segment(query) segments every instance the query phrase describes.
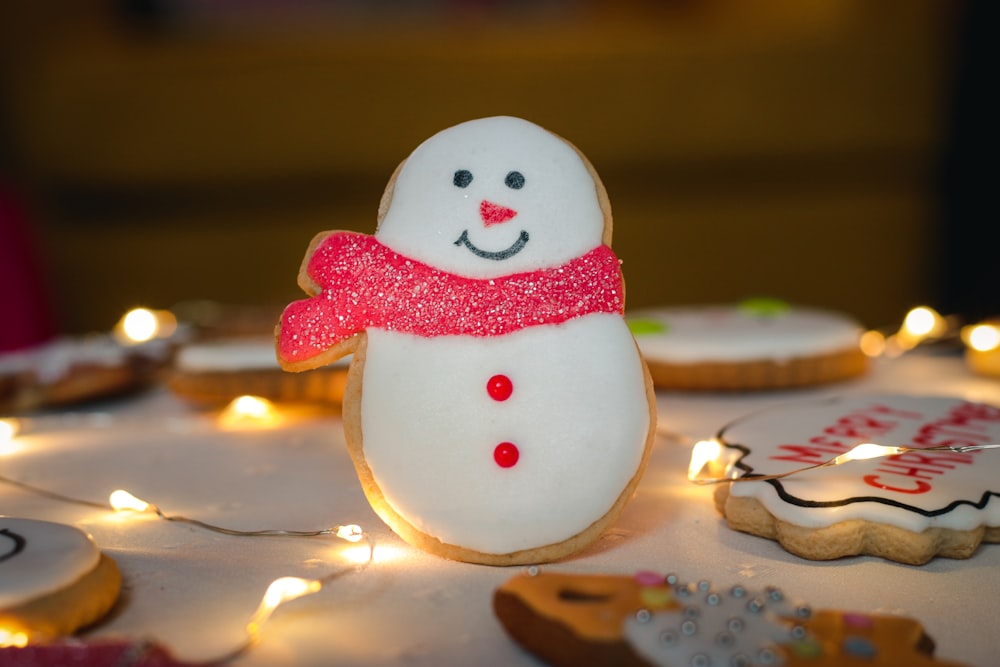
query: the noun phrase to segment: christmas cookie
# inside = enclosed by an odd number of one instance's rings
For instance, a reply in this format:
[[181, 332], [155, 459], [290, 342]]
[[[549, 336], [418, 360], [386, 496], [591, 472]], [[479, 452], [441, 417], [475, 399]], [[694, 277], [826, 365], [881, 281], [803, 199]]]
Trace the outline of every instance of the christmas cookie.
[[736, 305], [662, 308], [630, 312], [628, 319], [656, 385], [666, 389], [699, 390], [742, 390], [773, 389], [822, 384], [859, 376], [866, 370], [867, 362], [859, 347], [860, 325], [842, 314], [823, 310], [791, 305], [777, 299], [751, 299]]
[[494, 595], [494, 611], [512, 639], [553, 666], [682, 667], [781, 665], [788, 667], [841, 667], [854, 664], [875, 667], [959, 667], [956, 663], [933, 658], [933, 643], [916, 619], [832, 610], [812, 610], [808, 605], [788, 600], [778, 587], [749, 590], [740, 585], [717, 589], [708, 582], [682, 583], [675, 576], [644, 572], [632, 577], [531, 572], [509, 579]]
[[375, 236], [344, 232], [321, 233], [308, 249], [298, 281], [311, 298], [287, 306], [277, 332], [277, 353], [282, 366], [292, 371], [320, 367], [348, 353], [354, 354], [343, 401], [347, 443], [363, 488], [374, 509], [403, 539], [427, 551], [458, 560], [499, 565], [538, 562], [560, 558], [589, 544], [613, 521], [632, 494], [643, 470], [655, 429], [655, 401], [646, 369], [623, 317], [624, 295], [620, 264], [610, 248], [611, 216], [604, 188], [589, 162], [568, 142], [525, 120], [498, 116], [467, 122], [439, 133], [420, 145], [395, 172], [383, 196]]
[[46, 640], [68, 634], [99, 619], [109, 611], [118, 597], [120, 586], [120, 574], [114, 562], [99, 550], [88, 535], [71, 526], [36, 520], [0, 517], [0, 633], [7, 633], [4, 643], [17, 644]]
[[79, 338], [61, 338], [33, 347], [0, 355], [0, 412], [17, 412], [49, 407], [57, 407], [129, 393], [149, 385], [166, 362], [168, 351], [165, 346], [150, 344], [132, 347], [123, 346], [106, 334]]
[[227, 402], [238, 396], [248, 394], [283, 402], [314, 402], [339, 404], [342, 400], [349, 362], [345, 359], [306, 373], [291, 374], [282, 370], [275, 358], [273, 338], [264, 339], [252, 338], [237, 338], [188, 344], [179, 350], [167, 381], [168, 386], [175, 394], [196, 402], [210, 404]]
[[922, 564], [937, 556], [967, 559], [982, 542], [1000, 542], [1000, 450], [961, 451], [960, 447], [1000, 443], [1000, 408], [954, 398], [898, 395], [862, 394], [793, 404], [756, 413], [731, 423], [719, 432], [717, 439], [738, 456], [737, 466], [743, 476], [778, 474], [820, 464], [864, 443], [919, 449], [953, 447], [960, 450], [913, 451], [797, 473], [781, 479], [735, 482], [719, 487], [714, 500], [731, 528], [776, 540], [790, 552], [809, 559], [829, 559], [865, 554], [911, 564]]

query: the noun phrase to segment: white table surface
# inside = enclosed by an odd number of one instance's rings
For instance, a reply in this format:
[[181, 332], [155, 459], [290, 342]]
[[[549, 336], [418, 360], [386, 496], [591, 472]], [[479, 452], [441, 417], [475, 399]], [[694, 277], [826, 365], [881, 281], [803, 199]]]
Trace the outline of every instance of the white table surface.
[[[307, 530], [348, 523], [359, 523], [376, 541], [374, 563], [330, 582], [320, 593], [284, 604], [265, 626], [260, 644], [234, 662], [239, 665], [539, 665], [507, 638], [491, 611], [492, 590], [518, 570], [455, 563], [416, 551], [395, 537], [367, 506], [347, 454], [339, 418], [331, 413], [293, 416], [284, 426], [267, 430], [220, 431], [213, 413], [199, 412], [160, 388], [145, 395], [30, 420], [15, 452], [0, 455], [3, 475], [61, 493], [101, 501], [115, 488], [124, 487], [165, 511], [236, 529], [278, 528]], [[641, 569], [675, 572], [687, 580], [709, 579], [718, 584], [775, 585], [816, 607], [903, 613], [919, 618], [938, 643], [938, 655], [980, 667], [996, 664], [995, 628], [1000, 609], [1000, 545], [984, 545], [968, 560], [937, 559], [918, 568], [866, 557], [816, 563], [790, 555], [774, 542], [730, 531], [713, 507], [710, 488], [691, 485], [685, 477], [691, 439], [708, 437], [730, 420], [761, 407], [806, 398], [870, 390], [947, 395], [1000, 404], [1000, 381], [971, 375], [956, 355], [918, 354], [881, 362], [862, 380], [809, 390], [748, 394], [657, 394], [661, 428], [690, 439], [659, 437], [635, 497], [614, 526], [587, 551], [545, 569], [591, 573], [631, 574]], [[145, 637], [164, 644], [180, 659], [203, 660], [225, 654], [244, 640], [244, 627], [270, 581], [286, 574], [316, 579], [345, 566], [344, 543], [333, 538], [258, 538], [230, 537], [149, 516], [126, 515], [59, 502], [0, 484], [0, 514], [74, 524], [89, 532], [101, 548], [118, 562], [124, 577], [123, 598], [114, 615], [88, 635]]]

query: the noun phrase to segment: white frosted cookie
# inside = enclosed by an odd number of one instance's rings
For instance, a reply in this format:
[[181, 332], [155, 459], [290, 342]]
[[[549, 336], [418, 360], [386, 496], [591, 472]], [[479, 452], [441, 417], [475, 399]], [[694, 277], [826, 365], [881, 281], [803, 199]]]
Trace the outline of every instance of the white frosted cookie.
[[0, 354], [0, 411], [13, 412], [61, 406], [128, 393], [146, 386], [153, 381], [170, 354], [166, 344], [161, 345], [156, 342], [130, 347], [121, 345], [108, 335], [61, 338], [21, 350]]
[[[922, 564], [937, 556], [966, 559], [983, 542], [1000, 542], [1000, 451], [936, 451], [910, 452], [798, 473], [782, 479], [733, 483], [717, 488], [716, 503], [731, 528], [777, 540], [786, 550], [809, 559], [831, 559], [864, 553], [910, 564]], [[740, 418], [719, 431], [718, 440], [741, 455], [737, 465], [744, 475], [781, 473], [821, 463], [864, 443], [919, 448], [1000, 443], [1000, 408], [954, 398], [887, 394], [861, 394], [785, 405]]]
[[178, 351], [167, 381], [168, 387], [176, 394], [192, 401], [209, 404], [227, 402], [238, 396], [248, 394], [283, 402], [310, 402], [338, 404], [342, 401], [350, 359], [344, 359], [306, 373], [293, 374], [283, 371], [275, 358], [273, 338], [239, 337], [186, 344]]
[[279, 361], [289, 371], [320, 367], [348, 353], [354, 353], [344, 400], [345, 433], [360, 481], [375, 511], [405, 540], [432, 553], [464, 561], [502, 565], [558, 559], [589, 544], [616, 518], [638, 484], [655, 430], [655, 400], [646, 369], [623, 318], [624, 292], [619, 262], [610, 248], [611, 214], [603, 186], [587, 160], [568, 142], [533, 124], [517, 118], [497, 117], [471, 121], [443, 131], [421, 144], [397, 170], [384, 193], [375, 236], [346, 232], [323, 233], [312, 241], [299, 275], [299, 283], [311, 298], [291, 304], [283, 314], [276, 338]]
[[21, 635], [28, 641], [44, 640], [68, 634], [99, 619], [109, 611], [118, 597], [120, 586], [120, 575], [113, 561], [101, 553], [88, 535], [71, 526], [43, 521], [6, 517], [0, 517], [0, 629], [12, 636]]
[[776, 299], [750, 299], [738, 304], [644, 309], [629, 312], [628, 320], [657, 387], [672, 389], [729, 390], [773, 389], [826, 383], [858, 376], [866, 370], [867, 362], [859, 347], [860, 324], [845, 315], [827, 310], [792, 305]]
[[779, 588], [771, 586], [755, 590], [740, 585], [716, 587], [706, 580], [684, 584], [676, 576], [644, 571], [633, 576], [589, 575], [531, 571], [508, 580], [494, 593], [494, 612], [511, 637], [529, 651], [556, 667], [587, 665], [595, 667], [749, 667], [753, 665], [784, 665], [788, 667], [843, 667], [847, 665], [867, 665], [871, 667], [958, 667], [957, 663], [933, 658], [933, 644], [918, 621], [909, 618], [834, 610], [813, 610], [809, 605], [787, 599]]

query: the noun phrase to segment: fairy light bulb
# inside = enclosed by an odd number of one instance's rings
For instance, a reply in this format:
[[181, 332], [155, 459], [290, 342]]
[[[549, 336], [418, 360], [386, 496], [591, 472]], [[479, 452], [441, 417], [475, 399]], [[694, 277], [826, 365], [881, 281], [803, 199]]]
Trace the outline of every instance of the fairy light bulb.
[[123, 489], [118, 489], [111, 493], [109, 497], [109, 503], [115, 511], [125, 511], [144, 512], [149, 511], [152, 507], [149, 503], [135, 496], [129, 492]]
[[978, 324], [968, 328], [967, 332], [963, 332], [967, 345], [975, 351], [984, 352], [996, 349], [1000, 346], [1000, 328], [990, 324]]
[[27, 646], [29, 637], [25, 632], [16, 629], [0, 626], [0, 647], [8, 647], [23, 648]]
[[266, 398], [250, 395], [242, 395], [232, 400], [222, 412], [220, 416], [221, 425], [228, 428], [236, 428], [248, 426], [255, 427], [267, 427], [276, 424], [280, 419], [279, 412], [275, 404]]
[[722, 453], [722, 445], [716, 440], [703, 440], [696, 442], [692, 449], [688, 472], [688, 480], [694, 480], [702, 477], [711, 464], [718, 461]]
[[13, 441], [20, 431], [20, 425], [18, 421], [14, 419], [0, 419], [0, 444]]
[[882, 332], [875, 330], [870, 330], [863, 333], [859, 339], [859, 346], [863, 354], [871, 358], [882, 356], [886, 351], [887, 347], [886, 338]]
[[261, 627], [279, 606], [287, 602], [319, 591], [322, 587], [322, 583], [317, 580], [310, 580], [297, 577], [287, 576], [275, 580], [269, 585], [256, 611], [247, 624], [247, 633], [254, 639], [260, 632]]
[[840, 465], [851, 461], [864, 460], [895, 455], [903, 453], [909, 450], [904, 447], [880, 445], [873, 443], [863, 443], [854, 447], [850, 450], [834, 458], [831, 465]]
[[931, 309], [927, 307], [921, 306], [910, 310], [905, 317], [903, 324], [904, 330], [915, 336], [925, 336], [931, 333], [935, 328], [936, 322], [939, 316]]
[[354, 524], [350, 524], [337, 527], [336, 536], [349, 542], [356, 543], [360, 541], [364, 538], [364, 534], [360, 526]]

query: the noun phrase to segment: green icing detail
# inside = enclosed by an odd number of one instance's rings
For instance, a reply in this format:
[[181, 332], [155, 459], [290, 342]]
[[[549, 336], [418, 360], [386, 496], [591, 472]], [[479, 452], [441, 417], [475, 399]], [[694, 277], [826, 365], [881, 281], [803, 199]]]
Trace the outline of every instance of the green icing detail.
[[665, 333], [670, 328], [665, 324], [656, 320], [644, 318], [637, 318], [635, 319], [626, 319], [628, 327], [634, 336], [650, 335], [654, 334]]
[[791, 309], [791, 305], [787, 302], [780, 299], [768, 297], [757, 297], [744, 300], [739, 305], [740, 311], [746, 315], [760, 317], [777, 317], [785, 314]]

